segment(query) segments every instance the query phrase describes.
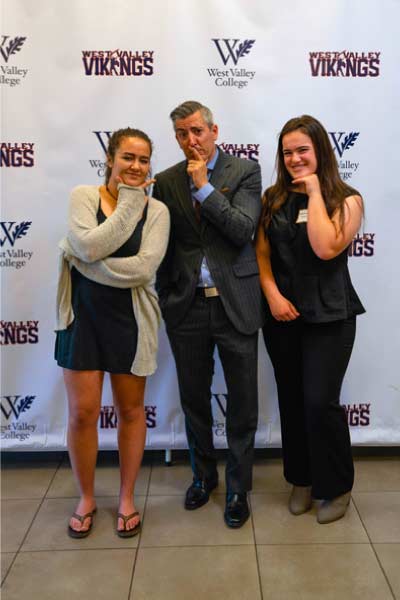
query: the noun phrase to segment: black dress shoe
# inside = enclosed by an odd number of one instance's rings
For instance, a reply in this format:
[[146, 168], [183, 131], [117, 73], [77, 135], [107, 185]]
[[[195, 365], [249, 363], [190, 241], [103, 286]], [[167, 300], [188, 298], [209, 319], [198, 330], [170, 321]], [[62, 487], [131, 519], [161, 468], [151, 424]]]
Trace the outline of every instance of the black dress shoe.
[[194, 479], [193, 482], [188, 489], [186, 493], [184, 505], [185, 509], [190, 510], [194, 510], [201, 507], [208, 502], [211, 491], [216, 488], [218, 484], [217, 480], [209, 482], [204, 480], [198, 479]]
[[227, 526], [233, 528], [239, 528], [246, 522], [249, 517], [249, 510], [246, 493], [228, 493], [226, 499], [226, 505], [224, 515], [224, 519]]

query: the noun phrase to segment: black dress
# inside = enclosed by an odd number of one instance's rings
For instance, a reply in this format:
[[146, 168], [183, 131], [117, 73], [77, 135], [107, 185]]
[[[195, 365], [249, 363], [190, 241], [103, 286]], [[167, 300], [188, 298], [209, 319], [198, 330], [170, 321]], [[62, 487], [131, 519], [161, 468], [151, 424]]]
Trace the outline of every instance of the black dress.
[[[55, 358], [59, 366], [74, 370], [97, 370], [120, 374], [129, 374], [136, 352], [138, 331], [132, 304], [131, 290], [118, 288], [97, 283], [84, 276], [74, 266], [71, 271], [72, 289], [72, 306], [75, 318], [66, 330], [58, 331], [55, 346]], [[124, 257], [136, 255], [140, 248], [143, 227], [147, 216], [147, 205], [142, 217], [129, 239], [110, 256], [115, 257]], [[106, 220], [99, 201], [97, 216], [99, 226]]]

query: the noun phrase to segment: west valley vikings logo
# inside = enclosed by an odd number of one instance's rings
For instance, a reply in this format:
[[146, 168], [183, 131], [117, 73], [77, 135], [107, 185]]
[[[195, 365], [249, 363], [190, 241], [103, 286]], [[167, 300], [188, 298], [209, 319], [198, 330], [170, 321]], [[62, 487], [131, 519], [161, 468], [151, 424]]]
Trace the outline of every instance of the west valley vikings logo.
[[30, 320], [26, 321], [10, 321], [0, 320], [0, 346], [35, 344], [39, 342], [39, 321]]
[[[14, 38], [10, 38], [10, 36], [2, 36], [0, 44], [0, 54], [5, 63], [8, 63], [10, 58], [20, 51], [27, 37], [18, 36]], [[21, 78], [25, 78], [28, 71], [28, 69], [19, 68], [16, 66], [11, 66], [7, 65], [1, 65], [0, 84], [7, 85], [13, 87], [20, 84]]]
[[[0, 267], [11, 267], [17, 269], [23, 268], [30, 259], [32, 258], [33, 252], [25, 249], [17, 249], [13, 247], [18, 241], [25, 237], [32, 223], [31, 221], [13, 222], [2, 221], [0, 224], [0, 249]], [[6, 247], [5, 251], [2, 247]]]
[[366, 233], [360, 234], [358, 233], [353, 239], [351, 244], [348, 250], [348, 255], [354, 257], [370, 257], [374, 256], [375, 233]]
[[[113, 405], [105, 405], [101, 407], [100, 417], [100, 421], [99, 425], [101, 429], [116, 429], [118, 421], [117, 420], [117, 415], [115, 409]], [[155, 428], [157, 424], [156, 419], [157, 407], [155, 406], [145, 405], [146, 424], [147, 428]]]
[[243, 68], [237, 66], [240, 60], [248, 56], [256, 40], [246, 39], [242, 41], [238, 39], [217, 38], [212, 40], [218, 51], [220, 57], [224, 66], [233, 65], [225, 70], [217, 68], [207, 68], [208, 75], [215, 80], [214, 82], [217, 87], [235, 87], [238, 89], [242, 89], [247, 86], [250, 80], [254, 79], [256, 72]]
[[0, 167], [34, 167], [34, 143], [25, 143], [15, 142], [11, 143], [5, 142], [0, 142]]
[[88, 51], [86, 50], [82, 51], [82, 60], [86, 76], [135, 76], [151, 76], [154, 72], [154, 51], [143, 51], [121, 50], [118, 49], [114, 50]]
[[234, 144], [222, 142], [218, 144], [219, 148], [229, 155], [235, 156], [243, 158], [257, 162], [259, 161], [259, 144]]
[[35, 396], [28, 395], [24, 396], [16, 395], [5, 395], [0, 398], [0, 405], [2, 416], [2, 421], [8, 421], [12, 420], [12, 423], [1, 424], [0, 428], [2, 440], [14, 440], [23, 441], [27, 440], [36, 429], [36, 425], [34, 425], [22, 420], [26, 415], [25, 413], [30, 409], [35, 398]]
[[342, 405], [345, 410], [349, 426], [355, 427], [356, 426], [365, 427], [370, 425], [370, 410], [371, 404], [365, 403], [356, 404]]
[[[111, 131], [93, 131], [102, 149], [105, 157], [107, 151], [108, 141], [112, 133]], [[107, 165], [104, 157], [101, 159], [89, 159], [90, 166], [96, 170], [98, 176], [104, 178]]]
[[342, 51], [325, 51], [309, 52], [309, 60], [312, 77], [378, 77], [380, 74], [380, 58], [381, 52], [353, 52], [344, 50]]
[[343, 159], [343, 154], [348, 150], [353, 147], [359, 135], [359, 132], [347, 132], [340, 131], [338, 132], [328, 132], [333, 142], [333, 149], [338, 157], [338, 165], [341, 178], [345, 181], [350, 180], [359, 167], [360, 163], [358, 162]]

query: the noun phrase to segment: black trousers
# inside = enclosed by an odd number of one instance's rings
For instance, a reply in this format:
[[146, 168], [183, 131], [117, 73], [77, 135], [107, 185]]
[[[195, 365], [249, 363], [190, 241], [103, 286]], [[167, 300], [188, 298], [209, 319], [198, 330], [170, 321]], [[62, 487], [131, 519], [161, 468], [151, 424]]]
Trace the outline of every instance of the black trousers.
[[217, 479], [216, 458], [213, 442], [211, 400], [211, 387], [214, 368], [213, 349], [217, 346], [224, 373], [228, 394], [226, 412], [226, 432], [229, 451], [226, 469], [227, 492], [242, 493], [251, 489], [254, 442], [258, 419], [257, 362], [258, 348], [258, 333], [245, 335], [237, 331], [228, 319], [219, 297], [207, 298], [196, 295], [192, 305], [184, 319], [177, 327], [172, 329], [167, 327], [167, 331], [175, 359], [182, 407], [185, 415], [186, 431], [194, 476], [212, 482]]
[[346, 320], [317, 324], [308, 324], [299, 319], [287, 323], [277, 321], [270, 316], [263, 330], [265, 344], [273, 365], [277, 385], [281, 424], [284, 470], [285, 479], [292, 484], [301, 486], [312, 485], [312, 495], [318, 499], [331, 499], [351, 490], [354, 479], [354, 470], [351, 449], [351, 443], [345, 410], [339, 403], [341, 386], [353, 348], [356, 326], [355, 317]]

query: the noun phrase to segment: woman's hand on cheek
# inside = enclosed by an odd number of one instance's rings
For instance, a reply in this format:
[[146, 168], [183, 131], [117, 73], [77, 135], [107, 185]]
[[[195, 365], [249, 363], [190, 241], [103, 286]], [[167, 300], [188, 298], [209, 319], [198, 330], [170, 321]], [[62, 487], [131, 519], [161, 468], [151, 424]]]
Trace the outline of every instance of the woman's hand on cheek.
[[154, 178], [147, 180], [143, 182], [143, 183], [136, 187], [144, 188], [144, 189], [152, 185], [156, 182], [156, 179]]
[[309, 196], [313, 194], [321, 194], [321, 190], [319, 180], [317, 174], [308, 175], [294, 179], [292, 182], [295, 186], [303, 185], [305, 189], [305, 193]]

